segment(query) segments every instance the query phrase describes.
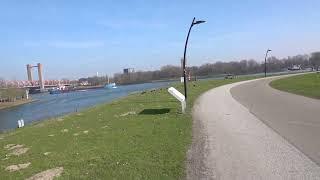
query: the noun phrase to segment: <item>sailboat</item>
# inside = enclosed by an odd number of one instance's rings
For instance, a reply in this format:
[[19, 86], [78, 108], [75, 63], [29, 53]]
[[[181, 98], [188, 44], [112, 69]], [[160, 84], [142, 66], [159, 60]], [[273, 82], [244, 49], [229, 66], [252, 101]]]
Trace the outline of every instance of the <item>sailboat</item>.
[[112, 89], [117, 88], [116, 83], [110, 83], [109, 79], [109, 75], [108, 78], [108, 82], [105, 86], [105, 88], [110, 89]]

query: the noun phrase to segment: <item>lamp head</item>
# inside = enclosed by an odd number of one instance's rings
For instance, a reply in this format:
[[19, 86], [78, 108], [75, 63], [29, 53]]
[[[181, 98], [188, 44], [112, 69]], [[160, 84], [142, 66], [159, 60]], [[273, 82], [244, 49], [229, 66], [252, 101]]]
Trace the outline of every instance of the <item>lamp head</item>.
[[192, 24], [194, 25], [204, 23], [207, 21], [200, 20], [198, 21], [196, 21]]

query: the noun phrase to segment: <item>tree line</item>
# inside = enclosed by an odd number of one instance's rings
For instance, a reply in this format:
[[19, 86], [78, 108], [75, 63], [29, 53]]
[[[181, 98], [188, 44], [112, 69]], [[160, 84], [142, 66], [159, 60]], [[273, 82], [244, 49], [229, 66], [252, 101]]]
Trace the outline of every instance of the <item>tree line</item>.
[[[251, 74], [260, 73], [264, 72], [264, 62], [259, 62], [253, 59], [243, 59], [245, 60], [225, 62], [219, 61], [213, 63], [209, 63], [203, 64], [199, 66], [193, 66], [187, 67], [187, 72], [193, 77], [207, 77], [225, 74], [232, 74], [236, 75]], [[109, 80], [110, 82], [114, 82], [118, 84], [129, 84], [149, 82], [160, 80], [165, 80], [176, 79], [180, 78], [183, 74], [181, 66], [165, 65], [158, 70], [152, 71], [139, 71], [131, 73], [126, 74], [122, 73], [115, 73]], [[287, 68], [297, 65], [299, 65], [302, 69], [309, 68], [319, 69], [320, 65], [320, 52], [315, 52], [308, 55], [298, 55], [290, 57], [279, 59], [273, 56], [267, 59], [267, 72], [277, 72], [287, 70]], [[103, 85], [108, 83], [108, 76], [92, 76], [94, 77], [81, 78], [77, 81], [80, 83], [87, 82], [88, 85], [95, 86]], [[4, 79], [0, 78], [0, 87], [5, 87], [5, 83]]]
[[107, 75], [105, 76], [96, 76], [85, 78], [80, 78], [78, 81], [78, 83], [82, 83], [86, 82], [89, 84], [87, 85], [96, 86], [103, 85], [107, 83], [108, 83], [108, 77]]
[[[220, 61], [213, 63], [207, 63], [199, 66], [195, 66], [187, 67], [187, 72], [193, 77], [202, 77], [219, 75], [226, 74], [232, 74], [236, 75], [251, 74], [260, 73], [264, 72], [264, 62], [258, 62], [253, 59], [245, 60], [225, 62]], [[157, 80], [161, 80], [176, 79], [181, 77], [183, 72], [180, 66], [167, 65], [160, 68], [160, 70], [150, 71], [140, 71], [132, 73], [127, 74], [119, 73], [114, 74], [113, 81], [119, 84], [125, 84], [138, 83], [149, 82]], [[290, 57], [279, 59], [273, 56], [267, 59], [267, 72], [275, 72], [284, 71], [291, 67], [299, 65], [302, 69], [311, 68], [318, 70], [320, 66], [320, 52], [315, 52], [308, 55], [298, 55]]]

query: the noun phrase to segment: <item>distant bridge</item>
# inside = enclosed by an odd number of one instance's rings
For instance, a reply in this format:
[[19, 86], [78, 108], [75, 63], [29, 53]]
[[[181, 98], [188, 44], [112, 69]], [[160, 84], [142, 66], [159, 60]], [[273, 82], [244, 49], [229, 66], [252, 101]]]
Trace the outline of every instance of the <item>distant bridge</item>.
[[[11, 80], [9, 81], [5, 81], [3, 84], [7, 87], [25, 88], [40, 88], [40, 82], [38, 81], [27, 81], [15, 80]], [[50, 88], [60, 86], [69, 86], [71, 85], [70, 80], [45, 80], [44, 83], [44, 88]]]
[[[42, 72], [43, 65], [41, 63], [37, 63], [37, 65], [33, 66], [35, 65], [28, 64], [26, 65], [27, 69], [27, 72], [28, 80], [10, 80], [8, 81], [0, 80], [0, 87], [9, 88], [9, 87], [22, 88], [27, 88], [32, 91], [39, 91], [37, 90], [43, 91], [46, 89], [59, 86], [71, 86], [71, 84], [70, 80], [44, 80]], [[36, 67], [38, 71], [38, 80], [33, 80], [33, 78], [32, 69]]]

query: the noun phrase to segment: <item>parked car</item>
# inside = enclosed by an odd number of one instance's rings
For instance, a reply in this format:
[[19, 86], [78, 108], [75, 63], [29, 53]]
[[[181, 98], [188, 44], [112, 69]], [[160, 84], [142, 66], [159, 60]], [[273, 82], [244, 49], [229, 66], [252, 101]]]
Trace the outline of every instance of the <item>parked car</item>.
[[235, 77], [235, 75], [233, 74], [227, 74], [225, 77], [225, 79], [234, 79]]

